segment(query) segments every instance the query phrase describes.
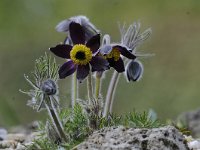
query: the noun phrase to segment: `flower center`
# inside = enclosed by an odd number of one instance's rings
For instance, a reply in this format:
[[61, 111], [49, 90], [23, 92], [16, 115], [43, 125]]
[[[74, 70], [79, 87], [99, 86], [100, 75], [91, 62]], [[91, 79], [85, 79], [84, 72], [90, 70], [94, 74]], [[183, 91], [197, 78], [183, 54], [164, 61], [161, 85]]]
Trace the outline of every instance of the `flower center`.
[[76, 44], [76, 46], [75, 44], [70, 52], [70, 57], [72, 61], [76, 64], [81, 65], [85, 65], [89, 63], [92, 58], [92, 51], [90, 50], [91, 49], [82, 44]]
[[85, 60], [86, 56], [85, 58], [85, 53], [81, 51], [80, 51], [78, 52], [77, 52], [75, 56], [77, 60], [78, 59], [81, 60]]
[[113, 61], [118, 61], [120, 57], [120, 52], [117, 48], [113, 48], [111, 52], [104, 57], [107, 58], [112, 58], [115, 60]]

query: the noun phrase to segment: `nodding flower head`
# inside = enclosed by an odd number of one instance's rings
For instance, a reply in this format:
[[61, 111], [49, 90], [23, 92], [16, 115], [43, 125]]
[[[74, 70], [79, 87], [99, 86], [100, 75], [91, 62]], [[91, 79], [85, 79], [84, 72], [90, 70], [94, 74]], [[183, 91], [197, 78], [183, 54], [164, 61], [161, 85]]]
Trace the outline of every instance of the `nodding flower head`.
[[42, 83], [41, 87], [40, 87], [43, 92], [48, 95], [55, 95], [57, 91], [57, 86], [55, 82], [56, 81], [50, 80], [52, 79], [48, 79], [46, 80]]
[[109, 35], [105, 35], [104, 37], [104, 41], [105, 41], [103, 46], [101, 47], [99, 53], [100, 51], [100, 55], [104, 56], [104, 59], [105, 57], [108, 61], [111, 68], [112, 66], [116, 71], [120, 73], [125, 71], [124, 63], [122, 58], [121, 55], [122, 55], [127, 58], [130, 59], [134, 60], [136, 57], [135, 55], [131, 53], [127, 47], [120, 44], [110, 44], [110, 39]]
[[141, 78], [143, 74], [143, 66], [141, 62], [137, 60], [132, 60], [127, 64], [126, 69], [126, 76], [128, 81], [139, 81]]
[[109, 63], [102, 57], [97, 55], [99, 47], [100, 47], [100, 34], [97, 34], [92, 37], [87, 41], [86, 40], [85, 31], [81, 25], [77, 23], [73, 22], [71, 22], [69, 26], [70, 39], [71, 37], [73, 44], [73, 45], [64, 44], [60, 44], [55, 47], [50, 48], [50, 51], [54, 53], [56, 55], [63, 58], [67, 59], [67, 62], [66, 62], [60, 67], [59, 72], [59, 77], [62, 79], [72, 74], [77, 70], [77, 78], [78, 80], [82, 80], [86, 78], [89, 73], [90, 69], [90, 65], [92, 71], [103, 71], [108, 69], [109, 67]]
[[[69, 28], [71, 22], [74, 22], [80, 24], [85, 32], [85, 36], [86, 40], [88, 40], [93, 36], [99, 33], [99, 29], [98, 31], [97, 29], [89, 20], [86, 16], [75, 16], [73, 17], [72, 17], [68, 19], [62, 21], [56, 26], [56, 30], [59, 32], [64, 32], [68, 33], [70, 29], [69, 30], [70, 26]], [[72, 43], [70, 36], [65, 39], [65, 43], [68, 44]]]

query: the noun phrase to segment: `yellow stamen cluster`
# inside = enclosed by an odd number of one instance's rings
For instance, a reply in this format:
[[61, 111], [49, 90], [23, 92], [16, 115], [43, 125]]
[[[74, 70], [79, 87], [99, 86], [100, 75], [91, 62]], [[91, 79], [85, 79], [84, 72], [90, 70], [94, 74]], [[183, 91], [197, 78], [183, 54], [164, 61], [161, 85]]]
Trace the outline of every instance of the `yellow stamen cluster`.
[[117, 48], [113, 48], [111, 52], [104, 57], [107, 58], [114, 58], [114, 61], [118, 61], [120, 57], [120, 52]]
[[76, 64], [81, 65], [85, 65], [89, 63], [91, 61], [92, 57], [92, 51], [90, 50], [91, 49], [82, 44], [76, 44], [76, 46], [75, 44], [70, 52], [70, 57], [72, 61]]

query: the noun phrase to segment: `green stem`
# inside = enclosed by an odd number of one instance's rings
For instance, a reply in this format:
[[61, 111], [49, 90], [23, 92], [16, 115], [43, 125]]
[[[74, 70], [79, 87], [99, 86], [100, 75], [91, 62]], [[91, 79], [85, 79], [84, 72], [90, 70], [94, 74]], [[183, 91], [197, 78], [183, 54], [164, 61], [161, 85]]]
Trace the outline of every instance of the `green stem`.
[[72, 96], [71, 103], [73, 109], [76, 103], [78, 93], [77, 86], [77, 71], [75, 71], [74, 75], [73, 73], [72, 82]]
[[88, 75], [87, 81], [87, 85], [88, 95], [89, 102], [91, 102], [92, 99], [93, 101], [93, 91], [92, 82], [91, 71]]
[[117, 77], [116, 82], [113, 88], [113, 92], [111, 100], [111, 103], [109, 109], [109, 113], [111, 114], [112, 113], [114, 100], [115, 94], [117, 87], [120, 75], [118, 72], [116, 79]]
[[118, 81], [119, 77], [119, 73], [116, 71], [114, 71], [114, 72], [111, 79], [108, 89], [106, 97], [105, 105], [104, 110], [104, 117], [108, 115], [109, 111], [111, 114], [112, 110], [111, 105], [113, 103], [114, 99], [114, 97]]
[[56, 109], [53, 104], [50, 98], [48, 97], [50, 96], [46, 96], [45, 101], [45, 105], [46, 107], [50, 117], [54, 126], [57, 131], [58, 135], [59, 133], [60, 138], [64, 140], [66, 142], [68, 142], [68, 139], [65, 134], [60, 120], [57, 113]]
[[96, 78], [95, 82], [96, 80], [95, 85], [95, 99], [98, 100], [100, 91], [101, 89], [101, 82], [102, 72], [96, 72]]

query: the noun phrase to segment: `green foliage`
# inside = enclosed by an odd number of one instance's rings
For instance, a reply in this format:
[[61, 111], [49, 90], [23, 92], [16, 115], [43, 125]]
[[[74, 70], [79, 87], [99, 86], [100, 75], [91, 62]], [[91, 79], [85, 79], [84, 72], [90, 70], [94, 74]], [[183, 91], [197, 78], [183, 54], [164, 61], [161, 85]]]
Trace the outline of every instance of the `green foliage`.
[[188, 135], [191, 135], [191, 131], [189, 130], [187, 126], [183, 120], [177, 120], [175, 121], [170, 120], [166, 121], [169, 122], [167, 123], [173, 126], [181, 132], [182, 134], [190, 136]]
[[[53, 142], [51, 137], [48, 137], [47, 128], [45, 123], [40, 122], [39, 127], [39, 129], [38, 129], [41, 134], [40, 134], [39, 138], [33, 141], [33, 144], [27, 147], [28, 150], [41, 149], [49, 150], [53, 149], [57, 149], [62, 147], [65, 149], [70, 149], [81, 142], [87, 137], [88, 137], [91, 132], [91, 131], [88, 125], [88, 120], [86, 115], [83, 111], [82, 107], [78, 104], [76, 104], [73, 110], [70, 108], [65, 109], [61, 110], [60, 114], [59, 114], [63, 124], [65, 133], [66, 133], [67, 137], [69, 137], [69, 141], [66, 143], [56, 143], [56, 141]], [[50, 117], [46, 120], [49, 122], [50, 121]]]
[[58, 145], [55, 144], [51, 142], [46, 138], [42, 138], [32, 141], [35, 143], [31, 145], [26, 147], [27, 150], [34, 150], [38, 149], [47, 150], [51, 150], [56, 149], [54, 150], [58, 149]]
[[70, 139], [69, 143], [76, 143], [76, 141], [81, 141], [91, 133], [91, 131], [88, 125], [88, 120], [86, 115], [83, 111], [82, 107], [78, 104], [76, 104], [73, 110], [71, 109], [66, 109], [62, 110], [60, 116], [61, 114], [61, 118], [63, 121], [64, 129], [65, 131], [68, 135]]
[[36, 82], [41, 83], [41, 81], [51, 78], [53, 80], [57, 81], [58, 79], [58, 66], [55, 60], [55, 58], [53, 58], [53, 61], [50, 55], [48, 56], [45, 52], [45, 55], [36, 60], [35, 65], [35, 69], [33, 73], [35, 78]]
[[147, 112], [139, 113], [135, 111], [132, 112], [131, 112], [127, 115], [126, 115], [125, 119], [125, 123], [128, 127], [143, 128], [157, 128], [163, 126], [163, 124], [162, 124], [155, 118], [154, 118], [150, 115]]
[[83, 106], [82, 108], [80, 104], [76, 104], [73, 110], [70, 108], [65, 109], [61, 110], [60, 115], [60, 117], [62, 121], [64, 126], [64, 130], [66, 134], [69, 138], [69, 141], [66, 143], [60, 143], [60, 145], [52, 142], [53, 141], [49, 140], [46, 133], [45, 123], [40, 123], [40, 127], [39, 129], [41, 133], [41, 137], [34, 141], [33, 142], [35, 143], [28, 147], [28, 150], [39, 149], [57, 149], [61, 147], [65, 148], [66, 149], [70, 149], [82, 142], [85, 139], [94, 131], [102, 128], [107, 127], [122, 125], [129, 127], [140, 128], [157, 128], [165, 125], [161, 124], [159, 120], [157, 120], [155, 113], [151, 110], [147, 113], [148, 112], [139, 113], [135, 111], [131, 112], [128, 114], [124, 116], [110, 115], [108, 117], [104, 117], [100, 116], [98, 118], [94, 118], [92, 119], [97, 119], [96, 122], [98, 122], [98, 129], [92, 129], [89, 123], [91, 118], [88, 117], [86, 112], [85, 112]]
[[105, 117], [104, 117], [102, 112], [103, 108], [103, 99], [101, 98], [97, 99], [91, 100], [91, 104], [89, 101], [80, 100], [78, 101], [80, 105], [83, 109], [86, 114], [88, 121], [88, 125], [92, 131], [100, 129], [105, 127], [116, 126], [122, 123], [122, 117], [116, 116], [118, 115], [111, 114]]
[[119, 116], [112, 114], [112, 115], [107, 116], [109, 117], [102, 117], [98, 120], [100, 120], [99, 127], [99, 129], [106, 127], [117, 126], [123, 123], [122, 120], [123, 122], [122, 118], [123, 120], [122, 116]]
[[[31, 100], [28, 100], [27, 105], [38, 111], [43, 107], [43, 99], [44, 101], [43, 91], [41, 90], [41, 86], [45, 80], [50, 79], [54, 81], [56, 83], [58, 79], [58, 68], [59, 68], [55, 60], [55, 58], [52, 59], [50, 55], [47, 55], [45, 52], [45, 55], [40, 57], [39, 59], [36, 59], [35, 63], [35, 67], [33, 72], [31, 73], [32, 77], [33, 78], [30, 78], [26, 75], [24, 75], [25, 79], [31, 86], [33, 88], [28, 91], [23, 91], [21, 90], [19, 91], [31, 97]], [[57, 97], [55, 97], [53, 98], [57, 100]]]

